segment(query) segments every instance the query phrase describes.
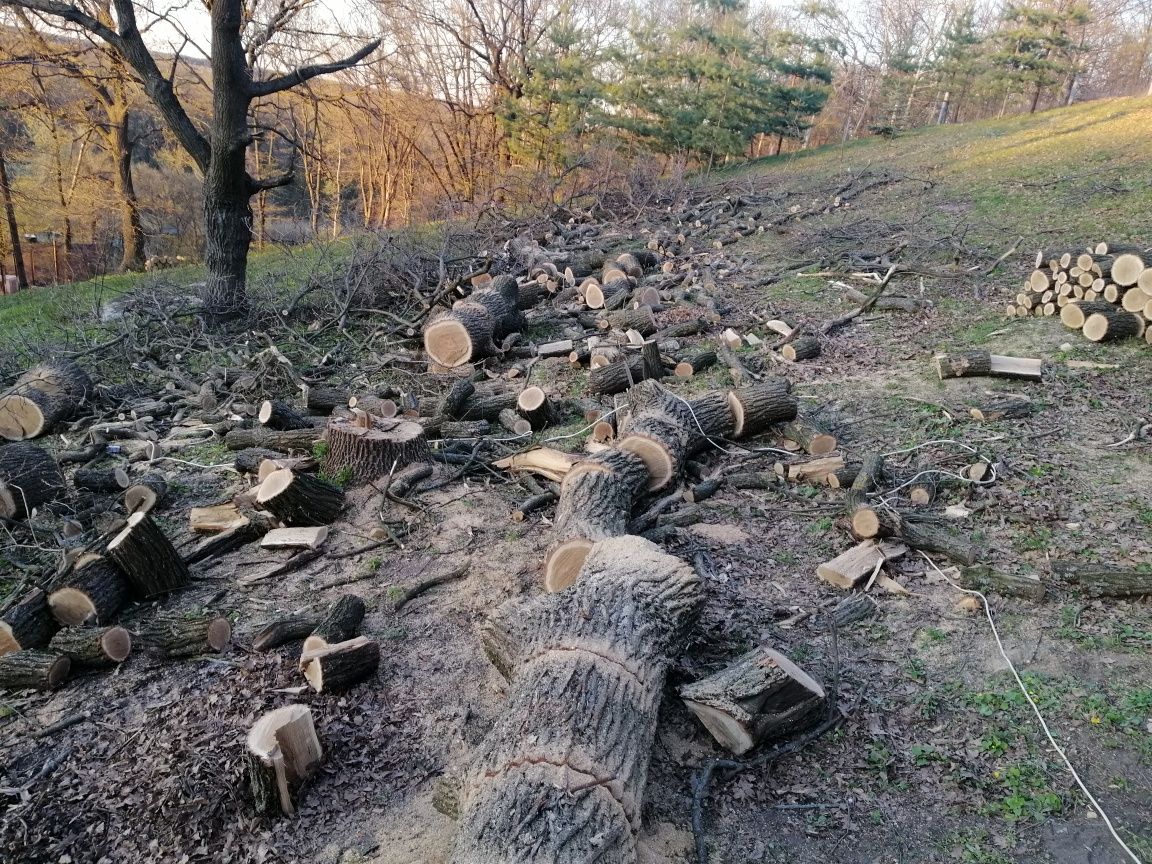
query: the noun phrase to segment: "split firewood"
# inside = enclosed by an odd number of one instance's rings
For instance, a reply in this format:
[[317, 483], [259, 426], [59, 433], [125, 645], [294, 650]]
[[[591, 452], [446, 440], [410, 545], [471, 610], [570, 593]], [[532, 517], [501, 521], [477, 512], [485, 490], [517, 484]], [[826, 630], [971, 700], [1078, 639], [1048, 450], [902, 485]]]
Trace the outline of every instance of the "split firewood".
[[114, 666], [124, 661], [131, 652], [132, 642], [130, 634], [125, 628], [118, 626], [105, 627], [69, 627], [58, 631], [49, 643], [49, 651], [67, 656], [73, 665], [100, 668]]
[[[595, 545], [578, 580], [570, 590], [513, 601], [500, 607], [480, 631], [485, 653], [510, 684], [507, 706], [478, 747], [459, 788], [460, 815], [450, 860], [456, 864], [494, 860], [572, 862], [593, 856], [603, 863], [634, 860], [647, 770], [669, 657], [678, 650], [701, 604], [701, 584], [690, 566], [638, 537], [619, 537]], [[592, 705], [591, 714], [572, 706]], [[611, 776], [611, 785], [596, 779]]]
[[497, 352], [496, 341], [519, 329], [522, 319], [519, 307], [519, 290], [514, 279], [493, 280], [491, 287], [476, 291], [466, 299], [454, 303], [452, 310], [432, 320], [426, 327], [424, 333], [424, 347], [429, 358], [435, 363], [446, 368], [454, 368]]
[[743, 341], [738, 333], [733, 328], [726, 328], [720, 335], [720, 339], [723, 345], [730, 350], [734, 350], [742, 347]]
[[279, 400], [265, 400], [260, 407], [257, 417], [260, 424], [272, 430], [285, 431], [308, 429], [314, 428], [314, 423], [287, 403]]
[[116, 564], [108, 558], [94, 553], [84, 553], [77, 558], [70, 572], [58, 587], [49, 594], [47, 600], [52, 616], [62, 625], [68, 627], [79, 627], [110, 622], [128, 600], [129, 586], [122, 572]]
[[819, 578], [839, 588], [850, 590], [862, 583], [878, 570], [885, 562], [899, 557], [907, 552], [907, 547], [894, 543], [877, 543], [871, 540], [866, 540], [816, 568], [816, 573]]
[[562, 481], [574, 464], [579, 461], [579, 457], [547, 447], [539, 447], [499, 459], [492, 463], [494, 467], [516, 473], [528, 473], [535, 474], [556, 482]]
[[30, 689], [47, 690], [54, 688], [66, 678], [70, 670], [71, 662], [66, 656], [49, 651], [26, 649], [3, 654], [0, 658], [0, 690], [15, 691]]
[[555, 410], [547, 395], [541, 387], [533, 386], [524, 389], [517, 398], [517, 409], [524, 418], [529, 421], [532, 430], [538, 431], [554, 423], [556, 418]]
[[969, 411], [971, 417], [976, 420], [984, 422], [989, 422], [1007, 419], [1017, 419], [1029, 416], [1035, 411], [1035, 403], [1026, 398], [1017, 396], [1006, 396], [992, 399], [980, 405], [971, 407]]
[[270, 549], [282, 549], [287, 548], [302, 549], [316, 549], [323, 545], [327, 539], [329, 530], [326, 525], [316, 527], [298, 527], [280, 528], [269, 530], [260, 541], [261, 548]]
[[827, 709], [824, 689], [818, 682], [779, 652], [761, 647], [744, 655], [724, 670], [680, 688], [680, 698], [722, 746], [737, 755], [746, 753], [759, 743], [802, 733], [822, 719]]
[[73, 416], [78, 408], [90, 398], [93, 383], [85, 371], [70, 360], [59, 359], [47, 361], [23, 373], [9, 390], [0, 395], [0, 437], [14, 442], [38, 437], [50, 431], [56, 424]]
[[378, 643], [362, 635], [349, 640], [323, 646], [301, 654], [300, 667], [309, 685], [317, 692], [343, 692], [373, 674], [379, 665], [380, 651]]
[[219, 653], [230, 643], [232, 631], [231, 624], [226, 617], [207, 615], [181, 615], [173, 613], [156, 616], [142, 625], [138, 634], [141, 644], [163, 657], [172, 658], [192, 656], [208, 652]]
[[844, 459], [839, 455], [821, 457], [787, 464], [780, 462], [776, 463], [774, 468], [776, 475], [795, 483], [827, 484], [827, 477], [831, 474], [844, 468], [845, 464]]
[[1089, 596], [1100, 597], [1127, 597], [1152, 596], [1152, 573], [1140, 569], [1119, 567], [1112, 565], [1084, 564], [1073, 562], [1052, 562], [1053, 573], [1065, 581], [1083, 588]]
[[994, 355], [982, 350], [974, 350], [954, 354], [937, 356], [936, 363], [938, 374], [941, 379], [990, 376], [1040, 380], [1043, 362], [1039, 359], [1009, 357], [1000, 355]]
[[326, 435], [329, 447], [324, 463], [326, 471], [333, 476], [344, 470], [350, 472], [353, 479], [360, 482], [369, 482], [388, 475], [394, 468], [402, 468], [414, 462], [426, 462], [430, 454], [424, 428], [419, 424], [407, 420], [387, 419], [361, 413], [352, 418], [332, 417], [328, 423]]
[[40, 648], [47, 644], [56, 629], [56, 625], [52, 617], [45, 592], [37, 587], [26, 593], [6, 611], [0, 621], [0, 655], [25, 649]]
[[366, 613], [366, 608], [363, 599], [355, 595], [349, 594], [341, 597], [333, 604], [329, 611], [306, 638], [302, 649], [304, 653], [322, 648], [329, 645], [348, 641], [359, 635], [360, 626]]
[[316, 732], [310, 708], [302, 705], [288, 705], [263, 714], [249, 731], [246, 741], [247, 758], [250, 788], [257, 812], [263, 815], [292, 815], [295, 811], [295, 802], [303, 785], [315, 771], [323, 758], [323, 750]]
[[821, 346], [818, 338], [811, 336], [800, 336], [785, 344], [781, 348], [781, 355], [787, 360], [795, 362], [816, 358], [821, 354]]
[[[322, 436], [324, 430], [313, 427], [308, 429], [277, 431], [262, 428], [242, 429], [235, 429], [225, 434], [224, 443], [230, 450], [246, 450], [252, 448], [263, 448], [280, 452], [280, 454], [295, 450], [311, 451], [314, 445]], [[258, 460], [252, 469], [253, 471], [258, 466]]]
[[222, 532], [235, 529], [248, 524], [249, 520], [232, 502], [197, 508], [191, 508], [189, 512], [189, 527], [192, 532], [209, 534]]
[[837, 439], [826, 426], [810, 417], [805, 417], [780, 425], [780, 433], [783, 438], [797, 443], [806, 453], [816, 456], [822, 456], [832, 453], [838, 445]]
[[[0, 518], [23, 519], [30, 515], [35, 508], [63, 497], [66, 493], [66, 482], [62, 471], [51, 455], [32, 443], [20, 441], [0, 447]], [[7, 410], [0, 406], [0, 412]]]
[[344, 506], [345, 496], [341, 489], [309, 475], [295, 473], [289, 469], [281, 469], [270, 475], [260, 486], [256, 496], [256, 503], [273, 514], [287, 526], [313, 526], [319, 524], [330, 524], [336, 520]]
[[110, 541], [106, 549], [106, 555], [120, 568], [134, 592], [143, 598], [151, 598], [186, 587], [191, 580], [187, 566], [168, 538], [155, 523], [147, 513], [139, 512], [129, 516], [125, 528]]
[[138, 512], [148, 513], [157, 508], [167, 494], [168, 486], [166, 478], [156, 472], [144, 476], [135, 481], [124, 493], [124, 503], [126, 511], [130, 514]]

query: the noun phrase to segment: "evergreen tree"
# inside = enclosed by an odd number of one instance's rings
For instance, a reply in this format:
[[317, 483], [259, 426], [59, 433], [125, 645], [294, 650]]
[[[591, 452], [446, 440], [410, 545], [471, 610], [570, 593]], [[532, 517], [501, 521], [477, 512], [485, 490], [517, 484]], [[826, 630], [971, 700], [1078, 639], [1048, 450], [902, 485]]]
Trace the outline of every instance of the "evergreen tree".
[[1076, 0], [1058, 0], [1047, 2], [1040, 1], [1024, 4], [1009, 3], [1003, 14], [1003, 28], [996, 36], [996, 46], [991, 61], [1006, 89], [1006, 98], [1013, 93], [1031, 93], [1030, 113], [1036, 111], [1044, 91], [1074, 71], [1078, 53], [1084, 49], [1072, 34], [1073, 29], [1087, 24], [1091, 19], [1088, 7]]

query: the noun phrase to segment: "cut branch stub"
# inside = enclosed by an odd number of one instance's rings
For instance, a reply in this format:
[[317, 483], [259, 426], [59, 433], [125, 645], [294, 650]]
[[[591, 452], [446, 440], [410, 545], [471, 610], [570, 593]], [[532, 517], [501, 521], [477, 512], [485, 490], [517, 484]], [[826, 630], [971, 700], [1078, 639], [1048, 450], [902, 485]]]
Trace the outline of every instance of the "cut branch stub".
[[[30, 515], [34, 508], [64, 496], [66, 489], [66, 482], [59, 466], [50, 454], [33, 444], [24, 441], [0, 446], [0, 517], [12, 519], [22, 519]], [[0, 413], [5, 409], [0, 405]]]
[[456, 864], [473, 864], [480, 861], [624, 864], [635, 860], [644, 787], [667, 665], [694, 621], [701, 601], [700, 582], [689, 566], [644, 539], [628, 536], [603, 541], [594, 546], [575, 585], [567, 591], [501, 605], [480, 633], [486, 655], [511, 682], [507, 708], [480, 744], [460, 786], [460, 818], [450, 860]]
[[296, 474], [289, 469], [280, 469], [269, 475], [257, 490], [256, 503], [276, 516], [280, 521], [289, 526], [303, 526], [326, 525], [336, 520], [343, 508], [345, 497], [343, 491], [337, 487], [305, 474]]
[[264, 714], [250, 729], [246, 742], [250, 787], [257, 812], [267, 815], [292, 815], [295, 811], [294, 799], [303, 784], [314, 772], [323, 757], [323, 750], [316, 732], [310, 708], [302, 705], [289, 705]]
[[21, 375], [12, 388], [0, 396], [0, 438], [16, 441], [34, 438], [46, 433], [57, 423], [72, 416], [76, 410], [90, 395], [92, 384], [87, 374], [73, 362], [66, 360], [54, 360], [43, 363]]
[[78, 558], [62, 584], [49, 595], [48, 602], [52, 614], [61, 625], [73, 627], [84, 626], [109, 622], [127, 602], [129, 589], [122, 572], [111, 560], [98, 554], [86, 553]]
[[183, 588], [189, 584], [190, 576], [187, 566], [170, 541], [147, 513], [138, 512], [128, 518], [126, 527], [107, 545], [106, 554], [117, 564], [136, 593], [145, 598], [153, 597]]
[[369, 482], [388, 475], [394, 468], [402, 468], [414, 462], [426, 461], [430, 455], [424, 429], [420, 424], [407, 420], [387, 419], [364, 414], [354, 419], [334, 417], [329, 421], [326, 436], [329, 447], [325, 462], [325, 469], [329, 475], [335, 475], [344, 469], [350, 471], [353, 479], [360, 482]]

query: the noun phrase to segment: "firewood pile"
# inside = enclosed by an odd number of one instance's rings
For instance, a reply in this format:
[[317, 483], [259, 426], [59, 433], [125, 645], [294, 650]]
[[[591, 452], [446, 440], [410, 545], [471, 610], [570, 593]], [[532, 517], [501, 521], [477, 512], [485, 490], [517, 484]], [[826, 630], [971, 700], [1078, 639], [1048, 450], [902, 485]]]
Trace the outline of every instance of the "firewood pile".
[[1048, 257], [1043, 252], [1038, 255], [1036, 265], [1014, 302], [1005, 307], [1007, 317], [1058, 316], [1068, 329], [1078, 330], [1092, 342], [1106, 342], [1140, 337], [1152, 345], [1152, 329], [1147, 326], [1152, 320], [1152, 251], [1140, 247], [1111, 245], [1101, 242], [1084, 251], [1067, 251]]

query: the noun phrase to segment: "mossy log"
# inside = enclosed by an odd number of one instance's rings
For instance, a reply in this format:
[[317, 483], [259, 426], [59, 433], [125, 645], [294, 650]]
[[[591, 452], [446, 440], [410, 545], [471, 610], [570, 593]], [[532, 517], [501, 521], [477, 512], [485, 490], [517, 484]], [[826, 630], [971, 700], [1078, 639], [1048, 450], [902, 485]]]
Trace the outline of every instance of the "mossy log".
[[48, 597], [48, 605], [54, 618], [63, 626], [74, 627], [105, 624], [111, 621], [128, 600], [129, 586], [122, 571], [113, 561], [102, 555], [86, 552], [76, 560], [70, 572]]
[[257, 490], [256, 503], [274, 515], [287, 526], [309, 526], [328, 525], [336, 520], [344, 506], [345, 494], [340, 488], [305, 474], [297, 474], [288, 469], [280, 469], [269, 475]]
[[124, 661], [131, 652], [132, 642], [130, 634], [125, 628], [118, 626], [104, 627], [69, 627], [58, 631], [49, 643], [49, 650], [68, 657], [73, 665], [100, 668], [114, 666]]
[[645, 780], [667, 666], [695, 619], [701, 600], [701, 586], [691, 567], [644, 539], [628, 536], [603, 541], [592, 548], [579, 579], [569, 590], [504, 604], [485, 624], [480, 635], [487, 657], [511, 681], [507, 706], [477, 749], [460, 787], [460, 816], [450, 860], [456, 864], [483, 862], [526, 862], [622, 864], [635, 861]]
[[151, 598], [187, 587], [190, 581], [190, 575], [187, 566], [171, 542], [146, 512], [138, 512], [128, 518], [126, 527], [108, 543], [106, 553], [124, 574], [133, 591], [143, 598]]
[[66, 492], [66, 482], [60, 467], [50, 454], [36, 445], [26, 442], [17, 442], [0, 446], [0, 517], [11, 519], [22, 519], [28, 517], [35, 508], [63, 497]]

